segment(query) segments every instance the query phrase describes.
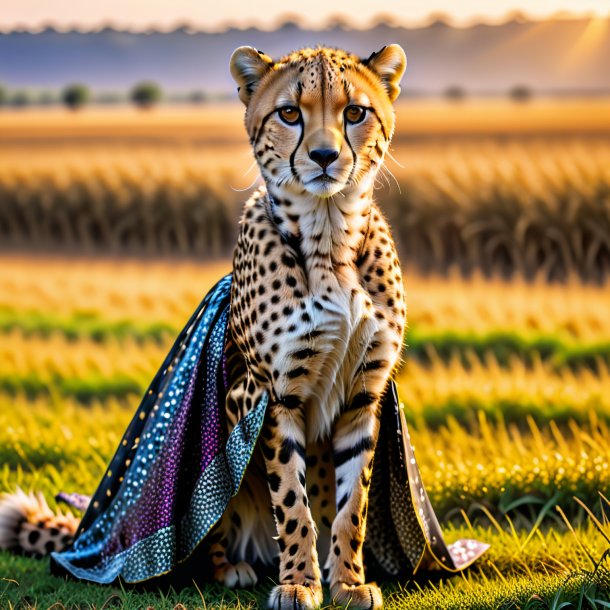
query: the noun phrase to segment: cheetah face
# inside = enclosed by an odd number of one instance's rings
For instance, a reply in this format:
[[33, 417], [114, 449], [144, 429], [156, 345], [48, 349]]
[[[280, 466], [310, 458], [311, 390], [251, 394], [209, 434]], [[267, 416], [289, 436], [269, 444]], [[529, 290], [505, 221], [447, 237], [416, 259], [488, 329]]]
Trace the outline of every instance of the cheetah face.
[[257, 162], [267, 184], [297, 192], [305, 191], [317, 198], [326, 198], [372, 181], [382, 162], [394, 130], [394, 112], [392, 103], [399, 94], [399, 83], [406, 66], [405, 52], [397, 45], [389, 45], [365, 60], [339, 50], [322, 48], [298, 51], [276, 62], [251, 47], [239, 47], [231, 58], [231, 71], [237, 83], [240, 97], [246, 105], [246, 126]]

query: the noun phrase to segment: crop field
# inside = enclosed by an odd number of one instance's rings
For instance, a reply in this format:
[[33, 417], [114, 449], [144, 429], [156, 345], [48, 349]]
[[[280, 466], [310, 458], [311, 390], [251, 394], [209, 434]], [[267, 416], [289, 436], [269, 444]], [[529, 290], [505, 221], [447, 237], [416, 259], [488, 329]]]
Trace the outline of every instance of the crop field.
[[[392, 225], [403, 261], [425, 272], [455, 268], [463, 273], [476, 272], [563, 280], [571, 275], [602, 282], [610, 268], [610, 101], [549, 103], [542, 101], [519, 105], [497, 102], [446, 105], [410, 102], [398, 106], [396, 135], [392, 153], [380, 175], [378, 197]], [[149, 113], [91, 111], [73, 116], [64, 112], [0, 114], [0, 243], [2, 248], [45, 251], [100, 252], [143, 256], [224, 257], [230, 255], [241, 203], [256, 181], [239, 106], [195, 112], [186, 110]]]
[[[610, 608], [610, 100], [599, 100], [468, 101], [455, 103], [409, 100], [398, 105], [398, 128], [387, 172], [380, 176], [377, 197], [392, 225], [404, 267], [408, 306], [408, 328], [396, 381], [425, 485], [449, 541], [470, 536], [491, 543], [491, 549], [468, 573], [437, 582], [382, 583], [387, 608], [409, 610]], [[256, 181], [239, 106], [191, 109], [0, 112], [0, 491], [41, 490], [51, 502], [57, 491], [93, 492], [142, 395], [175, 338], [203, 296], [229, 270], [239, 210]], [[213, 585], [176, 591], [146, 591], [73, 582], [50, 576], [47, 562], [0, 553], [0, 609], [161, 609], [258, 608], [273, 584], [267, 579], [252, 591], [231, 592]]]
[[[404, 260], [424, 271], [440, 271], [452, 266], [464, 272], [500, 273], [563, 279], [573, 273], [590, 280], [604, 279], [610, 268], [610, 142], [578, 139], [554, 141], [498, 143], [494, 140], [462, 142], [458, 146], [432, 142], [397, 145], [378, 181], [378, 197], [389, 219]], [[246, 148], [236, 146], [218, 155], [192, 148], [161, 147], [153, 153], [149, 148], [110, 149], [106, 146], [88, 151], [57, 151], [50, 155], [43, 149], [0, 153], [0, 240], [7, 248], [70, 249], [75, 252], [220, 257], [229, 255], [234, 240], [239, 210], [246, 191], [256, 180]], [[242, 169], [229, 168], [228, 154], [242, 160]]]

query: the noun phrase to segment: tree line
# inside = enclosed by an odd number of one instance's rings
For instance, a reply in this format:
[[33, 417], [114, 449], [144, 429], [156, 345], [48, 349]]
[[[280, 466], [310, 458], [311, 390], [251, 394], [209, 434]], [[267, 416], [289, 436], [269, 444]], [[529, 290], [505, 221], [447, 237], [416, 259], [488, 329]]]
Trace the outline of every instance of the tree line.
[[50, 91], [43, 91], [36, 94], [30, 91], [23, 89], [11, 91], [0, 84], [0, 106], [24, 107], [31, 105], [51, 105], [62, 103], [69, 109], [76, 110], [90, 103], [105, 104], [115, 104], [129, 101], [139, 108], [145, 109], [150, 108], [165, 100], [195, 104], [204, 103], [213, 99], [204, 92], [197, 90], [181, 95], [167, 96], [160, 85], [152, 81], [142, 81], [135, 84], [126, 95], [111, 93], [93, 95], [91, 89], [83, 83], [72, 83], [63, 88], [58, 94]]

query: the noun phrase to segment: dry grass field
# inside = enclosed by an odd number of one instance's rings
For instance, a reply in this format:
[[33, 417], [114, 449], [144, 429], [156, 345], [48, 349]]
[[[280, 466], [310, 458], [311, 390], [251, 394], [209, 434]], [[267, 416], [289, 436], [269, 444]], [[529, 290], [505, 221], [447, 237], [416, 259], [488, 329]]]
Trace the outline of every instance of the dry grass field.
[[[378, 180], [378, 197], [392, 225], [403, 261], [427, 271], [445, 272], [453, 267], [466, 274], [479, 270], [487, 274], [518, 275], [560, 280], [574, 274], [591, 281], [602, 281], [610, 271], [610, 107], [607, 98], [587, 101], [541, 100], [520, 104], [503, 100], [448, 102], [407, 101], [398, 105], [398, 128], [392, 152]], [[0, 113], [0, 249], [40, 251], [219, 257], [230, 256], [240, 205], [257, 182], [248, 146], [240, 106], [137, 110], [32, 111]]]
[[[58, 320], [70, 320], [102, 318], [108, 323], [131, 322], [168, 323], [175, 331], [187, 319], [203, 296], [219, 278], [231, 270], [231, 262], [227, 258], [213, 263], [178, 260], [105, 258], [7, 254], [0, 256], [0, 312], [8, 319], [9, 311], [16, 317], [52, 315]], [[405, 275], [410, 333], [420, 329], [439, 333], [451, 330], [484, 334], [500, 330], [516, 332], [566, 336], [583, 343], [610, 338], [610, 291], [604, 286], [587, 285], [574, 278], [564, 284], [549, 284], [542, 281], [529, 282], [516, 278], [510, 282], [478, 276], [465, 279], [456, 274], [450, 277], [424, 276], [406, 268]]]

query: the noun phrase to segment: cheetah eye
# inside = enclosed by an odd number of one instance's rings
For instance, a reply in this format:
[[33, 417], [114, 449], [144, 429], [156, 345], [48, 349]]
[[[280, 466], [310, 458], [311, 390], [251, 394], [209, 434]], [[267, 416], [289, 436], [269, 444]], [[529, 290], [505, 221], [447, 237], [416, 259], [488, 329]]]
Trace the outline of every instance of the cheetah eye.
[[290, 125], [296, 124], [299, 120], [301, 116], [299, 109], [293, 106], [286, 106], [278, 110], [278, 113], [282, 121]]
[[366, 115], [366, 109], [360, 106], [350, 105], [345, 110], [345, 116], [347, 121], [352, 124], [361, 123], [359, 122], [363, 121]]

